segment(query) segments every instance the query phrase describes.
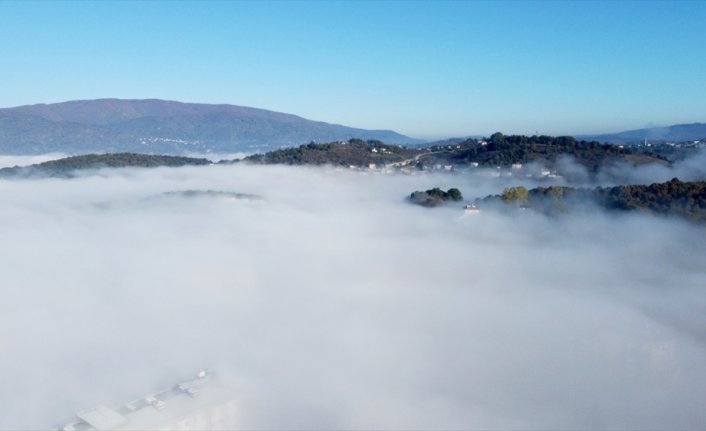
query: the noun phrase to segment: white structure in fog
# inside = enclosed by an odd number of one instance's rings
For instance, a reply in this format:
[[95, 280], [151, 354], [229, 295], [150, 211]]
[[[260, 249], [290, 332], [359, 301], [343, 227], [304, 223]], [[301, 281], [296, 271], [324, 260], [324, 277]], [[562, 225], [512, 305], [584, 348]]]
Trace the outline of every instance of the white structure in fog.
[[200, 371], [195, 379], [183, 382], [169, 388], [126, 403], [116, 408], [111, 408], [101, 405], [78, 412], [77, 420], [60, 427], [61, 431], [161, 430], [231, 430], [240, 426], [238, 401], [233, 397], [233, 392], [216, 381], [212, 373]]
[[467, 204], [464, 208], [464, 213], [470, 215], [476, 215], [480, 213], [480, 211], [478, 207], [476, 205], [472, 204]]

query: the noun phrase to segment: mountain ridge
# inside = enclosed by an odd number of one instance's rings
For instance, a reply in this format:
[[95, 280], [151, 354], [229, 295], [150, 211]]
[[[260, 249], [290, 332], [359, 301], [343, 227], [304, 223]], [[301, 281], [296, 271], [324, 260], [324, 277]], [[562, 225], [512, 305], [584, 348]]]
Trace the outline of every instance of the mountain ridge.
[[107, 99], [79, 100], [48, 104], [25, 105], [11, 108], [0, 108], [0, 152], [11, 154], [38, 154], [44, 152], [60, 151], [70, 153], [101, 152], [123, 152], [127, 151], [163, 153], [179, 155], [198, 152], [252, 152], [298, 145], [313, 141], [330, 141], [354, 138], [377, 139], [396, 144], [415, 144], [423, 141], [388, 130], [370, 130], [306, 119], [296, 115], [256, 108], [227, 104], [188, 103], [158, 99]]
[[679, 142], [706, 139], [706, 123], [695, 122], [695, 123], [676, 124], [668, 126], [637, 129], [633, 129], [615, 133], [596, 134], [586, 135], [576, 135], [576, 138], [587, 140], [593, 140], [615, 144], [635, 144], [646, 140], [651, 141], [668, 141]]

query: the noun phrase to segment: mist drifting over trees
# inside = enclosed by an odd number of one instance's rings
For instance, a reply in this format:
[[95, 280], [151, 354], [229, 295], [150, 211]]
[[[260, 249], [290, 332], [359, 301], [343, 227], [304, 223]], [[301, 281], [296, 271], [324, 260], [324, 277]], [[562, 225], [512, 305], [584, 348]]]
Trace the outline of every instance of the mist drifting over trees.
[[[0, 429], [43, 429], [61, 424], [81, 408], [121, 402], [205, 367], [217, 370], [239, 392], [244, 428], [293, 428], [636, 429], [699, 428], [706, 418], [701, 402], [706, 395], [706, 302], [704, 291], [705, 228], [684, 221], [631, 213], [607, 214], [596, 208], [555, 218], [536, 213], [513, 212], [462, 217], [462, 202], [431, 210], [404, 202], [411, 190], [459, 188], [466, 200], [500, 193], [515, 180], [478, 175], [375, 175], [341, 169], [236, 164], [198, 167], [98, 170], [69, 179], [0, 180], [0, 221], [5, 228], [0, 250], [3, 292], [0, 317], [0, 375], [9, 390], [1, 395]], [[225, 193], [170, 193], [195, 190], [217, 191]]]

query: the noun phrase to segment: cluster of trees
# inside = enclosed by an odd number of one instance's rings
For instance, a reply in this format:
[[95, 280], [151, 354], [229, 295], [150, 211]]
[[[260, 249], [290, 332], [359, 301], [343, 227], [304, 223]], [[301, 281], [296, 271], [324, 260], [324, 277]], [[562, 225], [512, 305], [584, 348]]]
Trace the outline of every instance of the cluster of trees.
[[625, 161], [636, 164], [653, 162], [668, 163], [666, 158], [652, 154], [639, 153], [629, 148], [623, 148], [613, 145], [603, 144], [593, 141], [579, 141], [572, 137], [566, 136], [555, 137], [547, 136], [526, 136], [518, 135], [506, 136], [501, 133], [495, 133], [485, 141], [470, 139], [453, 144], [430, 147], [431, 154], [420, 159], [420, 163], [428, 165], [440, 164], [449, 164], [461, 166], [473, 163], [477, 163], [482, 166], [507, 166], [518, 163], [524, 164], [536, 161], [549, 167], [556, 168], [556, 163], [560, 156], [570, 156], [594, 173], [605, 163], [615, 161]]
[[489, 203], [500, 201], [506, 204], [525, 206], [547, 214], [556, 214], [579, 208], [584, 210], [587, 206], [596, 205], [611, 210], [634, 211], [646, 211], [664, 215], [674, 215], [697, 221], [706, 222], [706, 182], [683, 182], [675, 178], [667, 182], [644, 185], [623, 185], [611, 187], [583, 188], [561, 187], [562, 186], [540, 187], [528, 190], [523, 187], [506, 188], [501, 195], [487, 196], [480, 202]]
[[696, 220], [706, 221], [706, 182], [682, 182], [675, 178], [667, 182], [648, 185], [626, 185], [608, 188], [600, 188], [596, 190], [603, 205], [609, 209], [630, 210], [643, 209], [666, 215], [673, 214]]
[[108, 154], [93, 154], [69, 157], [45, 162], [24, 167], [13, 167], [0, 169], [0, 177], [31, 176], [69, 176], [75, 171], [87, 169], [131, 167], [177, 167], [189, 165], [207, 165], [213, 163], [206, 159], [174, 156], [129, 153], [112, 153]]
[[472, 145], [461, 145], [461, 149], [452, 156], [453, 160], [465, 162], [476, 162], [482, 165], [508, 165], [516, 163], [527, 163], [537, 160], [555, 162], [560, 155], [571, 155], [579, 162], [594, 172], [604, 163], [610, 159], [620, 160], [633, 153], [631, 149], [601, 143], [594, 141], [579, 141], [572, 137], [568, 136], [553, 137], [549, 136], [526, 136], [518, 135], [506, 136], [501, 133], [495, 133], [487, 141], [485, 145], [478, 144]]
[[510, 187], [505, 189], [501, 195], [501, 199], [506, 203], [517, 203], [522, 204], [527, 202], [528, 198], [528, 190], [522, 186], [517, 187]]
[[451, 188], [446, 191], [444, 191], [439, 188], [434, 188], [424, 191], [416, 191], [410, 194], [408, 200], [412, 203], [427, 207], [436, 207], [441, 206], [449, 202], [457, 202], [462, 200], [463, 198], [462, 194], [458, 188]]
[[422, 151], [391, 145], [387, 145], [380, 141], [374, 140], [365, 141], [358, 139], [352, 139], [346, 142], [337, 142], [321, 144], [311, 143], [293, 148], [287, 148], [269, 152], [264, 154], [258, 154], [247, 157], [245, 160], [252, 163], [269, 164], [283, 164], [296, 165], [311, 164], [315, 165], [366, 166], [372, 163], [381, 164], [396, 162], [413, 157]]

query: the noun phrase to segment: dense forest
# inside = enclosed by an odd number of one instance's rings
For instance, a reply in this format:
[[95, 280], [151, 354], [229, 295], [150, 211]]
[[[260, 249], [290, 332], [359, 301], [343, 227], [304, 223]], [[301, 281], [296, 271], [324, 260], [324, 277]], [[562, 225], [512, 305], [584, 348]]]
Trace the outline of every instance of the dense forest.
[[623, 185], [611, 187], [583, 188], [562, 187], [558, 186], [540, 187], [528, 190], [523, 187], [512, 187], [505, 189], [501, 195], [491, 195], [477, 201], [478, 205], [504, 204], [513, 207], [525, 208], [552, 215], [597, 205], [605, 209], [621, 211], [641, 211], [670, 216], [677, 216], [706, 223], [706, 182], [683, 182], [675, 178], [667, 182], [644, 185]]
[[469, 139], [455, 145], [435, 146], [430, 149], [434, 153], [433, 157], [425, 158], [428, 163], [436, 163], [436, 160], [458, 165], [477, 163], [481, 166], [507, 166], [520, 163], [524, 164], [537, 161], [543, 162], [551, 167], [561, 155], [571, 156], [579, 163], [588, 168], [589, 172], [597, 172], [600, 167], [609, 162], [622, 161], [637, 164], [655, 162], [667, 164], [667, 160], [663, 157], [647, 153], [639, 153], [628, 148], [595, 142], [579, 141], [569, 136], [552, 137], [548, 136], [528, 136], [518, 135], [506, 136], [501, 133], [496, 133], [486, 140]]
[[76, 171], [87, 169], [134, 167], [177, 167], [189, 165], [207, 165], [212, 163], [208, 159], [158, 155], [151, 155], [132, 153], [112, 153], [110, 154], [93, 154], [69, 157], [45, 162], [24, 167], [14, 167], [0, 169], [0, 177], [45, 176], [58, 176], [63, 177], [72, 176]]
[[506, 136], [500, 133], [496, 133], [487, 139], [468, 139], [460, 142], [450, 141], [442, 145], [438, 144], [428, 147], [420, 147], [413, 149], [385, 144], [379, 141], [365, 141], [354, 139], [348, 141], [322, 144], [311, 143], [294, 148], [287, 148], [248, 157], [244, 161], [261, 164], [323, 165], [367, 167], [370, 163], [380, 165], [403, 162], [410, 167], [423, 170], [439, 165], [450, 165], [456, 168], [475, 166], [500, 166], [504, 167], [520, 163], [540, 162], [547, 167], [553, 168], [560, 156], [570, 156], [593, 173], [597, 172], [601, 166], [613, 162], [626, 162], [632, 164], [654, 163], [669, 164], [668, 160], [664, 157], [649, 153], [634, 151], [630, 148], [577, 140], [571, 137], [529, 136], [514, 135]]
[[258, 154], [247, 157], [246, 162], [262, 164], [315, 165], [325, 165], [367, 167], [371, 164], [384, 164], [398, 162], [422, 154], [422, 150], [407, 149], [403, 147], [385, 144], [381, 141], [371, 140], [365, 141], [358, 139], [352, 139], [346, 142], [335, 142], [323, 144], [311, 143], [297, 147], [281, 149], [263, 154]]

